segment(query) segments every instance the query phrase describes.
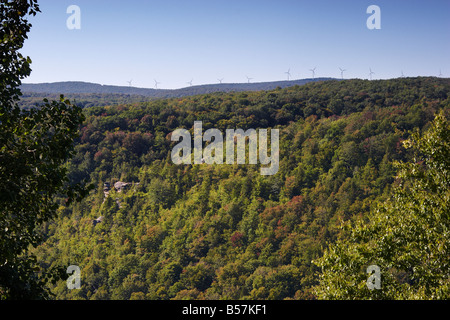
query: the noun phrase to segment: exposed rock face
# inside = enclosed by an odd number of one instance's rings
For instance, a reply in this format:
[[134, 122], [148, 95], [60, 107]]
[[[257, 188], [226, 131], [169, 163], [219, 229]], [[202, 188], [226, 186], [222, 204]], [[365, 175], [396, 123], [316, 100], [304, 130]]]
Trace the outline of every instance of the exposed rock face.
[[99, 223], [100, 223], [105, 219], [103, 218], [105, 217], [101, 216], [96, 219], [92, 221], [92, 222], [94, 226], [98, 224]]
[[119, 181], [114, 184], [114, 188], [118, 191], [116, 192], [121, 192], [126, 189], [129, 185], [132, 185], [129, 183]]

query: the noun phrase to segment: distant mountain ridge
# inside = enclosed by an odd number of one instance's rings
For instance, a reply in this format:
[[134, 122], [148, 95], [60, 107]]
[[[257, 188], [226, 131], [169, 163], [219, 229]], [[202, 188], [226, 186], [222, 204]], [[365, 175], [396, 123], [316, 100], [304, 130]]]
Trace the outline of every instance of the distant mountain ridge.
[[178, 89], [164, 89], [142, 88], [126, 86], [103, 85], [94, 83], [75, 81], [49, 83], [27, 84], [22, 84], [21, 87], [22, 92], [27, 93], [64, 94], [117, 94], [136, 95], [153, 98], [168, 98], [188, 96], [200, 94], [204, 94], [216, 92], [228, 92], [270, 90], [278, 87], [283, 88], [298, 85], [303, 85], [312, 82], [317, 82], [337, 79], [333, 78], [310, 78], [308, 79], [302, 79], [286, 81], [263, 82], [251, 83], [232, 83], [212, 84], [192, 86]]

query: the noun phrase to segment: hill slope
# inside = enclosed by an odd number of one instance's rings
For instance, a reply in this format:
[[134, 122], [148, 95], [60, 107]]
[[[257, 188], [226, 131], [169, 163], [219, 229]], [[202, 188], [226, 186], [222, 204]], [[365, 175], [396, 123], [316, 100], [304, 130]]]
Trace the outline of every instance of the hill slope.
[[249, 91], [272, 90], [278, 87], [282, 88], [314, 82], [333, 80], [332, 78], [318, 78], [314, 79], [303, 79], [299, 80], [253, 83], [232, 83], [214, 84], [193, 86], [174, 90], [129, 87], [123, 86], [112, 86], [83, 82], [65, 82], [30, 84], [22, 84], [21, 89], [23, 94], [20, 101], [21, 108], [31, 108], [41, 104], [44, 98], [57, 100], [62, 93], [69, 99], [84, 108], [86, 107], [112, 105], [138, 103], [157, 99], [166, 98], [181, 97], [218, 92], [232, 92]]
[[103, 85], [94, 83], [82, 82], [62, 82], [34, 84], [22, 84], [21, 89], [23, 93], [66, 94], [64, 95], [74, 94], [117, 94], [136, 95], [154, 98], [166, 98], [179, 97], [217, 92], [259, 91], [260, 90], [271, 90], [277, 87], [283, 88], [288, 86], [301, 85], [311, 82], [317, 82], [331, 80], [333, 78], [318, 78], [316, 79], [303, 79], [287, 81], [264, 82], [254, 83], [233, 83], [213, 84], [192, 86], [179, 89], [161, 89], [141, 88], [126, 86], [121, 86]]
[[[214, 93], [181, 98], [161, 99], [130, 106], [94, 107], [85, 110], [87, 119], [76, 147], [77, 154], [68, 165], [70, 179], [74, 181], [89, 180], [97, 186], [97, 190], [80, 203], [67, 208], [61, 198], [60, 219], [43, 227], [48, 240], [36, 250], [43, 269], [55, 264], [66, 266], [74, 264], [81, 268], [82, 290], [67, 290], [65, 283], [59, 283], [53, 288], [57, 298], [106, 299], [257, 299], [314, 298], [313, 286], [317, 284], [317, 268], [312, 261], [321, 255], [325, 246], [340, 236], [339, 221], [369, 215], [373, 204], [389, 196], [390, 185], [394, 182], [393, 160], [410, 160], [408, 152], [402, 148], [401, 141], [408, 136], [408, 130], [425, 127], [438, 109], [450, 110], [450, 79], [409, 78], [383, 81], [349, 80], [320, 82], [269, 91], [224, 93]], [[259, 165], [174, 165], [169, 156], [174, 145], [169, 136], [177, 127], [192, 129], [195, 120], [203, 120], [203, 129], [216, 128], [224, 132], [229, 128], [278, 128], [280, 132], [280, 169], [274, 176], [260, 176]], [[117, 181], [129, 183], [126, 189], [113, 188]]]

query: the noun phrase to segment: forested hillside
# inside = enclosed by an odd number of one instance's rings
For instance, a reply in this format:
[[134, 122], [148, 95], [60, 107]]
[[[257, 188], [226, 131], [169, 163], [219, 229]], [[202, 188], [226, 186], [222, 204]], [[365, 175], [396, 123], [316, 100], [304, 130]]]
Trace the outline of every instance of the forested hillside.
[[333, 80], [333, 78], [326, 78], [321, 77], [317, 78], [310, 78], [302, 79], [265, 82], [223, 83], [196, 85], [191, 85], [183, 88], [175, 89], [142, 88], [133, 86], [122, 86], [104, 85], [93, 83], [74, 81], [49, 83], [31, 84], [22, 84], [20, 88], [24, 92], [28, 94], [32, 93], [59, 94], [64, 94], [69, 96], [73, 94], [88, 94], [111, 95], [134, 95], [152, 98], [171, 98], [188, 96], [218, 92], [232, 92], [249, 91], [272, 90], [278, 87], [282, 88], [297, 85], [302, 85], [311, 82], [318, 82], [328, 80]]
[[[57, 299], [307, 299], [316, 298], [313, 288], [317, 285], [319, 269], [312, 261], [320, 257], [328, 243], [335, 241], [341, 231], [341, 222], [369, 215], [374, 204], [385, 199], [390, 195], [395, 173], [394, 160], [412, 161], [411, 153], [400, 144], [414, 128], [424, 129], [439, 110], [444, 109], [448, 117], [450, 80], [430, 77], [372, 81], [362, 80], [328, 81], [266, 91], [209, 94], [159, 100], [125, 105], [93, 107], [84, 110], [86, 116], [74, 158], [66, 165], [72, 182], [89, 181], [97, 188], [80, 203], [65, 206], [65, 199], [59, 199], [59, 219], [43, 226], [46, 242], [35, 250], [43, 271], [54, 265], [78, 265], [81, 269], [81, 290], [68, 290], [65, 282], [57, 283], [53, 289]], [[277, 175], [261, 176], [258, 165], [174, 165], [169, 157], [173, 146], [170, 135], [177, 127], [191, 130], [196, 120], [203, 120], [203, 129], [216, 128], [223, 132], [227, 129], [276, 128], [280, 130], [280, 166]], [[116, 182], [128, 183], [120, 186]]]
[[303, 79], [283, 81], [248, 83], [226, 83], [202, 85], [196, 85], [178, 89], [155, 89], [131, 87], [103, 85], [83, 82], [64, 82], [33, 84], [22, 84], [21, 89], [23, 92], [20, 102], [20, 107], [28, 109], [42, 104], [43, 97], [54, 99], [58, 99], [60, 94], [64, 94], [70, 101], [75, 102], [77, 106], [85, 108], [86, 107], [111, 105], [120, 104], [128, 104], [148, 101], [161, 98], [179, 98], [196, 95], [216, 93], [217, 92], [234, 92], [251, 91], [272, 90], [276, 88], [282, 88], [314, 82], [333, 80], [333, 78], [318, 78], [314, 79]]

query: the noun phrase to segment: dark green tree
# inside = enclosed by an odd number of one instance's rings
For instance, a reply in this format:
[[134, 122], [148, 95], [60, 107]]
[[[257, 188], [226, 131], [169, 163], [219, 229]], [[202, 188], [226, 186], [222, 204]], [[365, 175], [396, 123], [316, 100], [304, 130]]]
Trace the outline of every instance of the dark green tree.
[[[450, 129], [448, 121], [442, 111], [436, 117], [427, 131], [422, 134], [416, 129], [409, 140], [404, 141], [404, 147], [414, 150], [414, 158], [412, 162], [397, 162], [399, 169], [393, 189], [393, 194], [390, 200], [379, 204], [368, 223], [361, 221], [352, 226], [348, 226], [349, 236], [330, 246], [316, 264], [322, 268], [319, 285], [317, 291], [319, 298], [332, 299], [450, 299], [450, 293], [450, 152]], [[374, 287], [370, 284], [377, 280], [366, 271], [371, 264], [379, 267], [379, 288]]]
[[85, 196], [88, 189], [80, 185], [70, 185], [63, 165], [73, 153], [73, 144], [81, 124], [84, 119], [81, 108], [74, 106], [62, 96], [59, 101], [50, 102], [46, 99], [41, 107], [29, 110], [23, 110], [17, 105], [21, 95], [20, 87], [22, 80], [30, 74], [30, 58], [22, 56], [19, 52], [32, 25], [26, 20], [29, 15], [35, 15], [40, 11], [36, 0], [0, 0], [0, 175], [0, 299], [40, 299], [50, 297], [46, 284], [50, 281], [56, 281], [64, 277], [65, 269], [56, 267], [49, 270], [41, 270], [37, 258], [29, 251], [43, 240], [38, 231], [38, 226], [55, 217], [58, 206], [56, 198], [65, 199], [67, 203]]

